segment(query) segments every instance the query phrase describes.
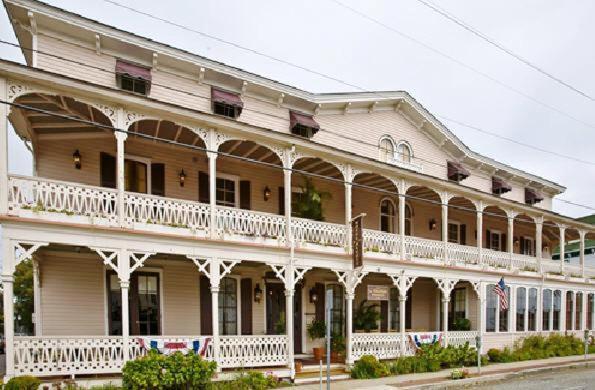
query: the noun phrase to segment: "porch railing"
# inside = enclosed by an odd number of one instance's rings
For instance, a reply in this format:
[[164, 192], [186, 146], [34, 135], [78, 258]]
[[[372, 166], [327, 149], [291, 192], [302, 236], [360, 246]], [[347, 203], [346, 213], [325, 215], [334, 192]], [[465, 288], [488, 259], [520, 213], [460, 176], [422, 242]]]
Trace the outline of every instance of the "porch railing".
[[261, 367], [284, 366], [288, 363], [288, 353], [287, 336], [283, 335], [244, 335], [242, 336], [221, 336], [220, 341], [220, 346], [219, 365], [221, 368], [242, 367]]
[[479, 334], [478, 331], [449, 331], [447, 339], [449, 345], [458, 346], [466, 344], [464, 343], [469, 343], [469, 347], [476, 347], [476, 336]]
[[400, 252], [400, 245], [401, 241], [399, 235], [385, 232], [367, 229], [363, 229], [363, 244], [364, 250], [372, 252], [388, 253], [393, 254]]
[[227, 234], [231, 234], [258, 237], [267, 238], [280, 239], [284, 241], [286, 233], [286, 217], [269, 213], [245, 210], [236, 208], [217, 206], [217, 227], [219, 235]]
[[405, 247], [406, 253], [408, 257], [414, 257], [428, 259], [442, 259], [444, 256], [444, 246], [442, 241], [439, 241], [428, 239], [412, 236], [405, 236]]
[[513, 253], [512, 258], [512, 267], [521, 271], [529, 271], [534, 272], [538, 271], [538, 267], [537, 258], [529, 255], [519, 254]]
[[312, 243], [326, 246], [341, 247], [345, 247], [347, 238], [345, 225], [311, 220], [302, 218], [291, 218], [293, 236], [297, 243]]
[[461, 262], [468, 264], [479, 264], [479, 255], [477, 246], [472, 246], [462, 245], [454, 243], [448, 242], [447, 244], [448, 258], [450, 261], [454, 261]]
[[497, 268], [510, 268], [511, 262], [510, 254], [508, 252], [498, 251], [486, 248], [482, 248], [482, 259], [483, 263], [489, 266]]
[[352, 357], [355, 361], [366, 355], [371, 355], [375, 356], [379, 359], [393, 359], [401, 356], [402, 338], [400, 333], [353, 333], [352, 336], [351, 346], [352, 350]]

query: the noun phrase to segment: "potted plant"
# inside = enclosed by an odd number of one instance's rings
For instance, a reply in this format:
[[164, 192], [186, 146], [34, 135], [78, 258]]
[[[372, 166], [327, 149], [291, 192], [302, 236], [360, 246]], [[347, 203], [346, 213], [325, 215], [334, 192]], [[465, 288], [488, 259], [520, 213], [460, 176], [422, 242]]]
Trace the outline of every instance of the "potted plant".
[[318, 191], [315, 187], [311, 178], [305, 177], [304, 179], [304, 183], [300, 188], [301, 191], [295, 202], [292, 206], [292, 211], [297, 217], [320, 221], [324, 221], [322, 202], [325, 199], [329, 199], [332, 197], [330, 193]]
[[380, 318], [380, 312], [376, 309], [380, 306], [377, 304], [368, 304], [368, 300], [363, 300], [359, 305], [357, 309], [354, 314], [354, 326], [356, 331], [362, 331], [368, 333], [374, 330], [378, 330], [378, 322]]
[[[324, 321], [320, 320], [313, 320], [307, 327], [307, 331], [309, 338], [313, 341], [317, 339], [325, 338], [326, 329], [326, 325]], [[313, 350], [314, 359], [317, 361], [322, 360], [324, 353], [324, 347], [314, 347]]]
[[465, 318], [457, 318], [453, 323], [451, 327], [452, 332], [453, 331], [466, 331], [471, 330], [471, 323], [469, 319]]
[[336, 362], [340, 362], [341, 358], [345, 351], [346, 346], [345, 345], [345, 341], [344, 336], [338, 333], [333, 333], [331, 336], [331, 361]]

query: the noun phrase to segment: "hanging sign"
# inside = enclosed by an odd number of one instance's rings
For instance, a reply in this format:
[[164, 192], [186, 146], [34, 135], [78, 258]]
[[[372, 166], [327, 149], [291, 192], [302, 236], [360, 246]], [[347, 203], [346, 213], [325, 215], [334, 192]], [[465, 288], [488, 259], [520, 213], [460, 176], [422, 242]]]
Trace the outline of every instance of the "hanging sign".
[[360, 214], [351, 220], [352, 250], [353, 269], [359, 268], [363, 266], [363, 218], [366, 214]]
[[389, 286], [383, 285], [367, 285], [367, 300], [372, 301], [389, 301]]

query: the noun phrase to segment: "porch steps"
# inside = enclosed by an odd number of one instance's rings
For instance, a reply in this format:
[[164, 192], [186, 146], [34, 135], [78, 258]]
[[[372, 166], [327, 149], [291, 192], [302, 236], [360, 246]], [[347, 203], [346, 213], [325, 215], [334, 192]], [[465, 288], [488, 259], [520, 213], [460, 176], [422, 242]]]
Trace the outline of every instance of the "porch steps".
[[[309, 384], [318, 383], [320, 379], [320, 367], [312, 365], [310, 366], [304, 366], [301, 372], [295, 374], [294, 384]], [[345, 380], [350, 378], [349, 373], [345, 371], [344, 365], [340, 364], [333, 364], [330, 368], [330, 377], [331, 381]], [[326, 366], [323, 366], [322, 374], [322, 378], [323, 382], [326, 382], [327, 373]]]

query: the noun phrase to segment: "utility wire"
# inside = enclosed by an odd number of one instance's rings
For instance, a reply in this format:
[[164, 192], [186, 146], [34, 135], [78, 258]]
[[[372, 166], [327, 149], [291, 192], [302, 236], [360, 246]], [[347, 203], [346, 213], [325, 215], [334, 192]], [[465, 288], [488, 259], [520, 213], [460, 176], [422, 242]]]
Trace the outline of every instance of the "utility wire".
[[484, 33], [466, 23], [456, 16], [433, 3], [425, 0], [415, 0], [419, 3], [461, 27], [462, 28], [493, 46], [546, 77], [582, 96], [594, 102], [595, 100], [592, 96], [558, 77], [547, 71], [506, 47], [502, 44], [491, 38]]
[[[191, 145], [172, 140], [167, 139], [123, 129], [70, 115], [56, 113], [48, 110], [42, 109], [24, 104], [0, 100], [0, 103], [14, 107], [77, 122], [93, 126], [102, 129], [125, 134], [163, 143], [182, 147], [184, 148], [207, 153], [215, 153], [218, 155], [258, 165], [262, 165], [271, 168], [285, 171], [289, 171], [306, 176], [314, 177], [319, 179], [342, 184], [348, 183], [355, 187], [364, 189], [392, 196], [398, 195], [395, 192], [359, 183], [351, 182], [326, 175], [319, 174], [295, 168], [287, 168], [274, 163], [262, 161], [247, 157], [239, 156], [217, 150], [211, 150], [206, 147]], [[401, 194], [407, 199], [430, 203], [436, 205], [442, 205], [441, 201], [421, 197], [409, 194]], [[448, 207], [475, 214], [477, 212], [475, 208], [471, 208], [464, 206], [448, 204]], [[497, 213], [483, 210], [483, 215], [499, 218], [507, 220], [508, 216]], [[549, 226], [553, 228], [558, 228], [558, 225], [544, 221], [544, 226]], [[524, 223], [533, 226], [532, 222], [521, 219], [515, 219], [520, 223]]]

